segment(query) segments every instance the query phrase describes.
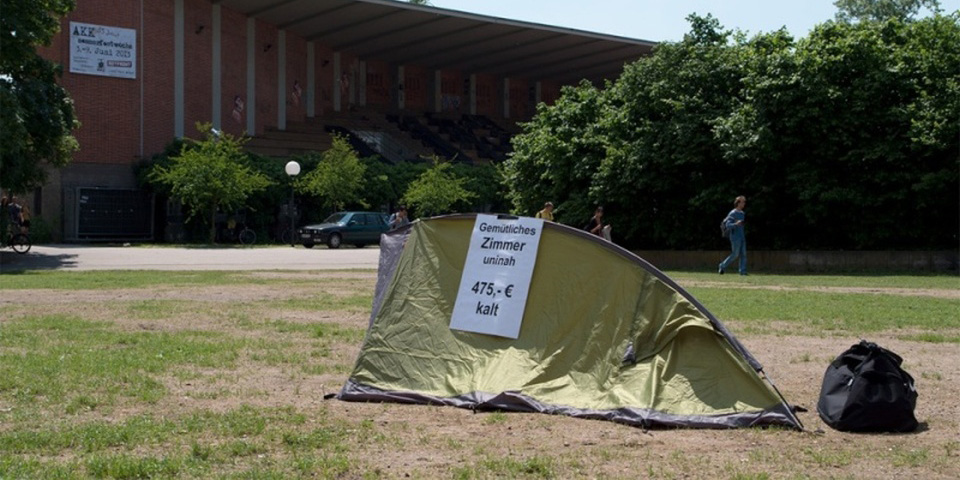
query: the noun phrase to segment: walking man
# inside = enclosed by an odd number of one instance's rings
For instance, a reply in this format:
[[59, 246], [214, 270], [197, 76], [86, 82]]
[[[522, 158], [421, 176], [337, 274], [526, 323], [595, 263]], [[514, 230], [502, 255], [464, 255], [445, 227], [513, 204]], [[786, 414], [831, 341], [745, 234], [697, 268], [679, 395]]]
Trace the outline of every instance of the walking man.
[[725, 226], [729, 231], [729, 238], [731, 246], [731, 254], [724, 259], [718, 266], [718, 274], [724, 274], [727, 267], [735, 260], [739, 257], [739, 271], [740, 275], [747, 275], [746, 243], [745, 238], [745, 226], [744, 228], [745, 216], [744, 209], [746, 202], [746, 197], [741, 195], [736, 197], [733, 208], [724, 221]]

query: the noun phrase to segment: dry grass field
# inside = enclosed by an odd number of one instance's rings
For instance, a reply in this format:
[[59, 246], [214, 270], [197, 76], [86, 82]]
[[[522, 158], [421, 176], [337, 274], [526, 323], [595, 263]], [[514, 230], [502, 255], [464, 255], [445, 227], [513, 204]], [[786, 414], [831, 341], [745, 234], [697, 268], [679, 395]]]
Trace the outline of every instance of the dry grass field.
[[[960, 478], [960, 284], [955, 277], [780, 277], [757, 275], [745, 279], [678, 273], [674, 277], [722, 319], [761, 362], [789, 402], [811, 410], [800, 415], [807, 432], [767, 429], [715, 430], [644, 430], [607, 422], [534, 414], [470, 411], [447, 407], [352, 403], [324, 399], [325, 394], [337, 392], [350, 373], [367, 324], [375, 277], [372, 271], [333, 272], [54, 272], [0, 276], [0, 478], [679, 478], [765, 479], [770, 478]], [[920, 430], [910, 434], [845, 434], [821, 424], [814, 409], [826, 364], [862, 336], [900, 353], [918, 384]]]

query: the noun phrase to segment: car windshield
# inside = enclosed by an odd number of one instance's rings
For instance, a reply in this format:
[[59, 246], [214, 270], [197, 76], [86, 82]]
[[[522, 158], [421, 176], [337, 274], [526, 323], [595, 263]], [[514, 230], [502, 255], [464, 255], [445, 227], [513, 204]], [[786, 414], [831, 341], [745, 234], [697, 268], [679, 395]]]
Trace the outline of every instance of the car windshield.
[[346, 215], [347, 214], [341, 213], [337, 213], [332, 215], [331, 215], [324, 220], [323, 223], [335, 223], [333, 224], [339, 223], [343, 220]]

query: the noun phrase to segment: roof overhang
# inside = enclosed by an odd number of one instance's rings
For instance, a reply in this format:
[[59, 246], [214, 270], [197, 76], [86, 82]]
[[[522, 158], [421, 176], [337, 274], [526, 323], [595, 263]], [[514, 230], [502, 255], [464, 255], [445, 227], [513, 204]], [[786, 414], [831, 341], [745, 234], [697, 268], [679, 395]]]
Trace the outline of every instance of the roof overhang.
[[582, 79], [597, 81], [616, 78], [625, 64], [650, 54], [655, 42], [532, 23], [389, 0], [212, 0], [212, 2], [330, 47], [335, 51], [349, 53], [362, 59], [379, 60], [398, 65], [418, 65], [433, 69], [454, 69], [469, 73], [482, 73], [539, 80], [553, 79], [565, 84], [577, 82]]

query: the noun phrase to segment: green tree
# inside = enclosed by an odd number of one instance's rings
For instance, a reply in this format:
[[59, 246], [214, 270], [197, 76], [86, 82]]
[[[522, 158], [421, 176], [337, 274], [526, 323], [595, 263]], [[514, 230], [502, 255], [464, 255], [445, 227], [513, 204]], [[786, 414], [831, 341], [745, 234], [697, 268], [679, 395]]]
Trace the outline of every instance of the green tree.
[[703, 227], [719, 222], [713, 220], [737, 193], [752, 170], [748, 164], [734, 163], [724, 158], [715, 132], [719, 124], [735, 107], [743, 102], [741, 61], [744, 54], [743, 39], [726, 30], [711, 16], [702, 17], [690, 15], [691, 30], [681, 42], [661, 45], [651, 57], [627, 66], [623, 74], [608, 90], [609, 104], [600, 127], [606, 132], [607, 146], [591, 187], [593, 203], [605, 205], [605, 214], [620, 239], [630, 245], [666, 248], [686, 248], [691, 244], [715, 240]]
[[509, 190], [509, 195], [515, 214], [530, 215], [539, 210], [546, 201], [551, 201], [556, 205], [557, 221], [576, 222], [588, 218], [597, 199], [591, 197], [597, 169], [606, 155], [608, 143], [604, 121], [608, 111], [608, 94], [587, 82], [575, 86], [563, 88], [561, 97], [551, 106], [542, 103], [538, 105], [538, 114], [529, 122], [522, 125], [524, 131], [512, 139], [514, 152], [503, 165], [503, 181]]
[[209, 123], [197, 123], [197, 129], [205, 136], [203, 141], [189, 141], [193, 148], [184, 148], [179, 155], [170, 159], [169, 165], [158, 164], [149, 174], [149, 179], [167, 187], [172, 197], [179, 199], [188, 210], [188, 220], [204, 213], [209, 221], [209, 243], [215, 243], [216, 214], [219, 209], [230, 211], [241, 207], [250, 195], [265, 189], [272, 183], [265, 175], [254, 170], [248, 163], [247, 155], [242, 150], [243, 140], [226, 133], [214, 132]]
[[405, 162], [394, 164], [385, 163], [378, 155], [361, 159], [366, 166], [364, 181], [365, 202], [372, 206], [394, 208], [400, 203], [403, 195], [408, 189], [410, 184], [429, 168], [429, 164], [421, 163], [411, 163]]
[[71, 98], [66, 90], [55, 82], [61, 74], [61, 67], [39, 56], [36, 50], [37, 46], [48, 46], [59, 29], [59, 18], [74, 9], [74, 0], [24, 0], [4, 3], [0, 17], [0, 187], [21, 193], [44, 184], [47, 167], [61, 167], [67, 164], [79, 146], [71, 133], [72, 129], [78, 127]]
[[[828, 22], [819, 26], [791, 50], [783, 50], [778, 61], [768, 54], [749, 63], [744, 82], [748, 104], [730, 116], [722, 133], [725, 153], [740, 162], [759, 159], [759, 165], [776, 168], [752, 189], [768, 188], [765, 202], [777, 210], [766, 212], [762, 222], [776, 231], [792, 232], [775, 242], [772, 230], [765, 241], [777, 246], [825, 248], [936, 248], [956, 244], [960, 205], [942, 201], [960, 191], [957, 126], [960, 122], [960, 31], [957, 14], [948, 17], [937, 15], [910, 22], [894, 20], [855, 23]], [[744, 138], [761, 139], [748, 143]]]
[[365, 206], [361, 195], [366, 167], [360, 160], [355, 152], [344, 137], [335, 135], [330, 149], [322, 153], [320, 160], [315, 168], [298, 180], [295, 185], [299, 191], [320, 197], [325, 205], [336, 211], [341, 210], [348, 204], [360, 204]]
[[403, 200], [406, 204], [416, 209], [419, 216], [431, 216], [449, 212], [451, 207], [459, 202], [470, 201], [475, 198], [476, 194], [466, 189], [467, 179], [457, 176], [452, 172], [451, 165], [434, 156], [434, 165], [419, 176], [415, 181], [411, 183], [404, 195]]
[[558, 220], [583, 223], [593, 205], [604, 204], [619, 241], [626, 246], [652, 248], [722, 248], [715, 226], [728, 210], [735, 194], [749, 197], [750, 243], [759, 248], [839, 248], [843, 249], [952, 248], [958, 240], [960, 205], [949, 201], [960, 189], [960, 135], [960, 12], [905, 21], [824, 22], [807, 37], [796, 41], [784, 30], [753, 36], [724, 31], [715, 18], [691, 16], [691, 31], [681, 42], [660, 44], [652, 55], [627, 66], [620, 78], [601, 89], [588, 85], [565, 89], [555, 105], [542, 108], [514, 140], [514, 154], [505, 164], [506, 181], [516, 211], [529, 214], [547, 199], [558, 205]]
[[904, 21], [914, 17], [922, 8], [926, 8], [933, 12], [940, 12], [939, 0], [837, 0], [833, 3], [837, 8], [836, 19], [846, 22], [855, 21], [882, 21], [892, 19]]

